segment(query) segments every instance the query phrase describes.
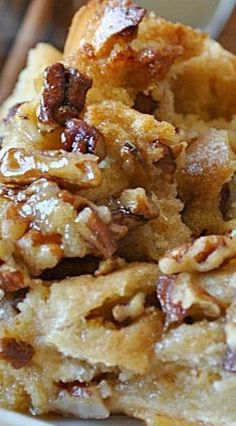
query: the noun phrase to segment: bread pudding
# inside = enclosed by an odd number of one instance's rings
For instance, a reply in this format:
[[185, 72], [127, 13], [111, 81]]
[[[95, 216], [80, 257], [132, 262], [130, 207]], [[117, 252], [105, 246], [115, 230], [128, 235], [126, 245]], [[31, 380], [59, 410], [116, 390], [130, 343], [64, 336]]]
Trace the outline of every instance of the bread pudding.
[[41, 416], [50, 413], [81, 418], [103, 419], [116, 412], [141, 419], [149, 426], [231, 426], [236, 424], [236, 410], [233, 397], [236, 384], [236, 58], [205, 34], [180, 24], [173, 24], [150, 14], [130, 0], [92, 0], [74, 16], [63, 54], [48, 44], [39, 44], [30, 52], [27, 67], [21, 74], [12, 95], [1, 107], [0, 202], [0, 406]]

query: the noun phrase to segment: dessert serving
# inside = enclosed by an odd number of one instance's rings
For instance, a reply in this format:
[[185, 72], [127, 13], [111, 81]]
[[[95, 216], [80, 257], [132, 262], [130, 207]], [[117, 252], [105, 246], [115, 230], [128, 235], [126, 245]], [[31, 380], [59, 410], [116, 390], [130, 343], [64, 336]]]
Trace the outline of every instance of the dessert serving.
[[50, 45], [40, 44], [29, 53], [28, 65], [21, 75], [12, 95], [1, 107], [0, 196], [0, 407], [39, 415], [54, 413], [71, 417], [101, 419], [119, 413], [144, 420], [148, 426], [231, 426], [236, 424], [235, 398], [236, 386], [236, 58], [205, 34], [180, 24], [173, 24], [150, 14], [130, 0], [92, 0], [75, 14], [63, 54]]

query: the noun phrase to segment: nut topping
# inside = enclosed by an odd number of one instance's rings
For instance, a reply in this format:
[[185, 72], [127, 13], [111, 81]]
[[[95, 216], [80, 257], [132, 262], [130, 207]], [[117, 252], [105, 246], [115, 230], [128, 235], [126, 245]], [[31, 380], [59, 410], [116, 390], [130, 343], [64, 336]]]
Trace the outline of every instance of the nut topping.
[[93, 126], [89, 126], [85, 121], [77, 119], [71, 119], [66, 122], [66, 126], [64, 131], [61, 136], [61, 140], [63, 145], [67, 151], [72, 152], [78, 152], [84, 154], [93, 154], [99, 157], [100, 161], [103, 160], [106, 154], [105, 146], [105, 142], [102, 134]]
[[24, 277], [21, 271], [17, 270], [13, 271], [0, 271], [0, 288], [5, 292], [14, 292], [21, 289], [26, 287], [27, 285], [25, 282]]
[[151, 220], [156, 219], [159, 215], [159, 211], [156, 205], [150, 196], [148, 196], [143, 188], [137, 188], [135, 189], [128, 189], [123, 191], [120, 197], [120, 203], [121, 207], [133, 215], [143, 218], [145, 220]]
[[202, 272], [209, 271], [219, 268], [224, 262], [236, 257], [236, 241], [228, 237], [224, 236], [211, 235], [211, 236], [200, 237], [192, 243], [183, 245], [175, 249], [169, 251], [160, 259], [159, 264], [161, 271], [166, 274], [174, 274], [180, 272], [187, 272], [198, 271]]
[[56, 63], [46, 68], [44, 75], [44, 85], [43, 92], [40, 99], [40, 103], [38, 113], [38, 120], [45, 125], [55, 126], [56, 125], [64, 125], [67, 120], [77, 116], [82, 110], [84, 106], [87, 92], [92, 86], [92, 80], [83, 75], [76, 68], [65, 68], [63, 64], [59, 63]]
[[34, 348], [28, 343], [20, 340], [16, 340], [15, 338], [6, 337], [1, 339], [1, 346], [0, 357], [11, 364], [13, 368], [18, 369], [25, 367], [32, 359], [34, 355]]
[[183, 309], [180, 302], [173, 303], [172, 299], [172, 295], [173, 289], [176, 283], [176, 276], [161, 276], [158, 281], [157, 286], [157, 296], [160, 303], [163, 311], [166, 315], [166, 325], [167, 327], [170, 323], [182, 320], [186, 315], [186, 310]]
[[46, 151], [37, 151], [30, 153], [23, 149], [17, 149], [11, 148], [3, 156], [0, 163], [0, 178], [3, 183], [15, 183], [19, 185], [25, 185], [35, 181], [41, 178], [46, 178], [56, 181], [62, 185], [74, 184], [76, 187], [85, 188], [93, 187], [99, 185], [101, 181], [101, 173], [97, 164], [97, 157], [90, 155], [85, 155], [72, 153], [68, 153], [64, 150]]
[[126, 264], [125, 260], [119, 257], [115, 256], [104, 260], [100, 261], [98, 268], [95, 272], [94, 275], [95, 277], [108, 275], [108, 274], [112, 272], [120, 269]]
[[166, 315], [166, 326], [173, 322], [178, 322], [189, 316], [196, 318], [196, 319], [204, 317], [213, 318], [218, 318], [221, 314], [221, 306], [219, 302], [200, 287], [192, 280], [190, 275], [186, 273], [178, 275], [164, 276], [160, 277], [157, 284], [157, 296], [163, 310]]
[[112, 313], [114, 318], [116, 322], [121, 323], [129, 319], [134, 319], [140, 316], [144, 313], [145, 307], [144, 309], [145, 297], [146, 297], [145, 293], [139, 292], [141, 293], [138, 293], [132, 298], [128, 304], [122, 305], [117, 305], [112, 309]]
[[108, 258], [112, 256], [117, 250], [117, 246], [114, 238], [109, 228], [101, 219], [97, 213], [89, 207], [87, 207], [77, 216], [76, 222], [78, 226], [78, 230], [81, 235], [91, 246], [95, 248], [96, 252], [100, 253], [104, 258]]

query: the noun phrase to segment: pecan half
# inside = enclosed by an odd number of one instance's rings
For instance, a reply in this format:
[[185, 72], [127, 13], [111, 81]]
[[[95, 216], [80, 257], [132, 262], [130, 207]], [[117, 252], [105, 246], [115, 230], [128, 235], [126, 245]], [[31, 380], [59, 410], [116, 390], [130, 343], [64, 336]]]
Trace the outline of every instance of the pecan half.
[[14, 338], [6, 337], [1, 339], [1, 346], [0, 357], [11, 364], [13, 368], [18, 369], [25, 367], [31, 361], [33, 357], [35, 352], [33, 346], [28, 343]]
[[100, 161], [103, 160], [106, 154], [105, 141], [102, 134], [93, 126], [89, 126], [85, 121], [73, 118], [75, 119], [68, 120], [66, 123], [65, 129], [61, 136], [61, 141], [66, 150], [70, 152], [79, 152], [83, 154], [93, 154], [99, 157]]
[[78, 116], [79, 112], [81, 112], [84, 106], [87, 93], [92, 86], [92, 80], [83, 75], [75, 68], [65, 68], [63, 64], [59, 63], [55, 63], [45, 69], [44, 76], [44, 86], [42, 94], [40, 98], [40, 103], [38, 113], [38, 121], [47, 125], [64, 125], [68, 119]]

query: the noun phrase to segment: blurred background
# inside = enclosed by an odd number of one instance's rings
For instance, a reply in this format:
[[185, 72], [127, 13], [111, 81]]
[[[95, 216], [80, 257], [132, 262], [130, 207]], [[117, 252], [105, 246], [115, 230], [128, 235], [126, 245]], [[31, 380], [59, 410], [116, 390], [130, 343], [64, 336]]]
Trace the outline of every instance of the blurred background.
[[[26, 59], [26, 52], [39, 41], [48, 41], [60, 49], [63, 49], [64, 42], [73, 14], [83, 4], [87, 2], [84, 0], [0, 0], [0, 102], [9, 94], [20, 70], [24, 67]], [[236, 0], [136, 0], [136, 2], [152, 9], [157, 13], [162, 16], [176, 21], [180, 21], [209, 31], [213, 37], [218, 38], [225, 48], [236, 54]]]

